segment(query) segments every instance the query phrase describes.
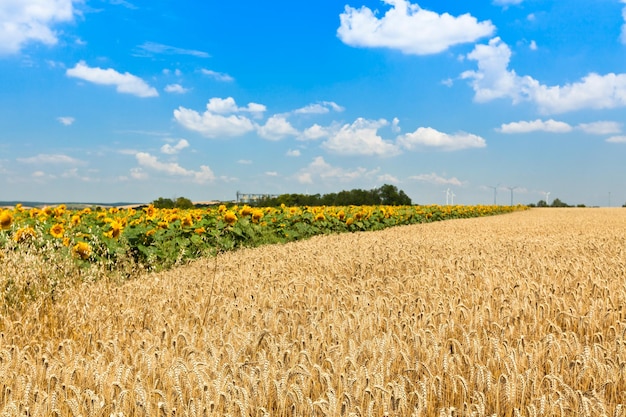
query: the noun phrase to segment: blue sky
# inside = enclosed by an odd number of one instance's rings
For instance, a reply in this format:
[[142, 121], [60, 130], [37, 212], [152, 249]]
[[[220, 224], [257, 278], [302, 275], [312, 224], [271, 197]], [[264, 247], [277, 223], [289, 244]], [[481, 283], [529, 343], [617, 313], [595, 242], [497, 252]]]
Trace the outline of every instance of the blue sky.
[[497, 0], [487, 1], [403, 0], [184, 2], [160, 0], [3, 0], [0, 9], [0, 200], [140, 202], [184, 196], [197, 201], [235, 199], [235, 193], [324, 193], [394, 184], [419, 204], [471, 204], [493, 204], [495, 186], [497, 204], [510, 204], [512, 187], [515, 204], [558, 198], [570, 204], [619, 205], [626, 203], [626, 0]]

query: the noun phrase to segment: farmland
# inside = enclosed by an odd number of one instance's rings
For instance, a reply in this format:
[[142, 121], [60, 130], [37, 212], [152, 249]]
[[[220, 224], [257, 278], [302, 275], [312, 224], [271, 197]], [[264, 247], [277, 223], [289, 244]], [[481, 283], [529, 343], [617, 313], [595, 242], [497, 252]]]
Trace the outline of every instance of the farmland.
[[[39, 287], [41, 294], [19, 308], [5, 309], [0, 322], [0, 411], [6, 415], [201, 416], [439, 416], [482, 415], [511, 416], [624, 416], [626, 384], [626, 211], [619, 209], [531, 209], [498, 216], [475, 217], [460, 215], [450, 220], [403, 225], [362, 233], [336, 233], [278, 244], [231, 248], [230, 243], [238, 241], [225, 211], [216, 217], [224, 250], [159, 271], [150, 267], [128, 280], [111, 270], [101, 243], [115, 236], [93, 238], [95, 228], [68, 235], [73, 217], [67, 217], [63, 235], [46, 237], [46, 244], [29, 251], [17, 250], [21, 239], [12, 239], [21, 228], [14, 223], [0, 267], [0, 276], [10, 278], [19, 289]], [[292, 214], [287, 207], [279, 214], [312, 217], [300, 233], [311, 227], [340, 227], [362, 210], [338, 210]], [[264, 220], [273, 225], [270, 212], [254, 223], [252, 211], [240, 230], [251, 235]], [[97, 229], [102, 234], [115, 230], [115, 213], [106, 213]], [[31, 226], [41, 236], [57, 224], [52, 213], [40, 219], [46, 227]], [[68, 282], [37, 283], [60, 270], [72, 275]], [[47, 247], [67, 250], [65, 258], [41, 257]], [[359, 216], [384, 222], [386, 212]], [[85, 258], [76, 247], [81, 241], [90, 246]], [[112, 245], [120, 263], [129, 255]], [[192, 216], [191, 234], [203, 220]], [[119, 234], [133, 230], [120, 220]], [[421, 213], [429, 220], [441, 210]], [[181, 225], [184, 215], [167, 224]], [[243, 213], [231, 211], [241, 223]], [[149, 229], [163, 234], [169, 229]]]

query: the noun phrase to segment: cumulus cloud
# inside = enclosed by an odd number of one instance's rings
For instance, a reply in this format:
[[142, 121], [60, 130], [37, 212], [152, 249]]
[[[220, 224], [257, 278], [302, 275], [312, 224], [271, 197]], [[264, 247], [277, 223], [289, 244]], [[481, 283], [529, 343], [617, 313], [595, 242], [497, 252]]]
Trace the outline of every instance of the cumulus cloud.
[[581, 123], [574, 127], [567, 123], [561, 121], [557, 121], [553, 119], [545, 120], [538, 119], [533, 121], [522, 121], [503, 124], [496, 130], [502, 133], [508, 134], [527, 133], [539, 131], [554, 133], [567, 133], [577, 129], [589, 134], [603, 135], [621, 133], [621, 123], [610, 121], [600, 121], [588, 123]]
[[74, 68], [71, 68], [66, 71], [67, 76], [76, 78], [101, 85], [111, 85], [116, 87], [116, 92], [130, 94], [140, 97], [155, 97], [159, 95], [156, 89], [148, 85], [145, 81], [138, 77], [127, 72], [122, 74], [113, 69], [102, 69], [98, 67], [88, 67], [84, 61], [80, 61]]
[[379, 171], [378, 169], [370, 170], [360, 167], [353, 170], [347, 170], [339, 167], [335, 167], [326, 162], [323, 158], [320, 156], [315, 158], [308, 166], [299, 171], [296, 175], [297, 181], [303, 184], [311, 184], [316, 183], [321, 180], [327, 182], [348, 182], [364, 178], [370, 178], [376, 175]]
[[23, 158], [17, 158], [18, 162], [33, 164], [65, 164], [76, 165], [83, 164], [83, 161], [79, 160], [63, 154], [39, 154], [33, 157]]
[[204, 165], [201, 166], [199, 171], [195, 171], [186, 169], [174, 162], [163, 162], [158, 160], [158, 158], [148, 153], [143, 152], [139, 152], [134, 156], [141, 167], [149, 168], [155, 171], [162, 172], [168, 175], [175, 176], [190, 177], [194, 182], [201, 183], [213, 182], [216, 178], [213, 172], [208, 166]]
[[182, 150], [190, 146], [188, 141], [184, 139], [180, 139], [175, 145], [166, 144], [161, 147], [161, 151], [162, 153], [171, 155], [176, 154]]
[[321, 126], [319, 124], [315, 124], [303, 130], [298, 139], [303, 140], [318, 140], [330, 136], [333, 130], [333, 129]]
[[294, 150], [290, 149], [286, 152], [286, 156], [295, 157], [299, 157], [301, 154], [302, 153], [298, 150]]
[[577, 128], [585, 132], [590, 134], [603, 135], [620, 133], [622, 130], [622, 124], [617, 122], [611, 121], [598, 121], [596, 122], [586, 123], [582, 123], [577, 126]]
[[545, 121], [538, 119], [533, 121], [525, 121], [513, 122], [505, 124], [502, 124], [498, 131], [508, 134], [519, 133], [526, 133], [540, 131], [555, 133], [565, 133], [570, 132], [574, 129], [569, 124], [551, 119]]
[[311, 104], [301, 108], [295, 110], [293, 113], [298, 114], [325, 114], [331, 111], [340, 112], [344, 111], [343, 107], [331, 101], [322, 101], [322, 102]]
[[274, 115], [266, 121], [265, 125], [257, 127], [257, 132], [260, 137], [270, 140], [279, 140], [289, 136], [296, 136], [300, 133], [287, 121], [285, 117], [278, 115]]
[[181, 107], [174, 111], [174, 117], [179, 124], [190, 130], [198, 132], [205, 136], [210, 138], [225, 137], [234, 137], [243, 135], [249, 132], [254, 131], [257, 125], [251, 121], [248, 117], [237, 115], [232, 113], [247, 112], [255, 114], [261, 114], [266, 108], [262, 105], [254, 103], [249, 103], [247, 107], [238, 107], [231, 96], [225, 99], [217, 98], [211, 98], [206, 106], [207, 110], [201, 114], [197, 111]]
[[164, 89], [165, 92], [172, 93], [183, 94], [189, 91], [189, 89], [183, 87], [182, 85], [178, 84], [168, 84]]
[[436, 185], [446, 185], [461, 186], [464, 184], [458, 178], [454, 177], [448, 178], [438, 175], [434, 172], [429, 174], [422, 174], [414, 176], [409, 177], [409, 179], [417, 181], [422, 182], [428, 183]]
[[245, 112], [254, 114], [256, 116], [261, 116], [266, 110], [266, 106], [256, 103], [251, 102], [245, 107], [238, 107], [233, 97], [229, 97], [225, 99], [219, 98], [211, 98], [207, 105], [207, 110], [214, 113], [223, 114], [236, 113]]
[[225, 82], [230, 82], [234, 81], [234, 78], [228, 74], [222, 73], [207, 69], [201, 69], [200, 72], [205, 75], [210, 77], [218, 81]]
[[472, 134], [466, 133], [448, 134], [441, 132], [429, 127], [421, 127], [414, 131], [398, 137], [398, 144], [408, 150], [422, 149], [437, 149], [445, 151], [453, 151], [471, 148], [481, 148], [486, 146], [485, 140], [479, 136]]
[[75, 13], [73, 6], [74, 0], [55, 0], [51, 1], [29, 0], [10, 0], [0, 2], [0, 55], [18, 53], [25, 44], [32, 42], [38, 42], [48, 45], [55, 45], [58, 41], [57, 34], [53, 28], [56, 24], [72, 21]]
[[378, 135], [378, 129], [389, 124], [385, 119], [375, 120], [367, 120], [363, 118], [359, 118], [351, 124], [346, 124], [336, 131], [331, 132], [329, 137], [322, 145], [322, 147], [333, 153], [348, 155], [355, 155], [390, 156], [398, 154], [400, 149], [392, 142], [384, 139]]
[[383, 47], [397, 49], [406, 54], [424, 55], [440, 53], [457, 44], [470, 43], [494, 33], [495, 27], [490, 21], [478, 22], [476, 18], [469, 14], [465, 14], [455, 17], [447, 13], [440, 14], [420, 8], [419, 4], [412, 4], [406, 0], [382, 0], [392, 7], [381, 18], [377, 17], [375, 12], [364, 6], [358, 9], [346, 6], [344, 11], [340, 16], [340, 26], [337, 31], [338, 37], [346, 44], [358, 47]]
[[515, 71], [508, 68], [512, 50], [498, 37], [490, 40], [487, 45], [477, 45], [467, 58], [477, 62], [478, 70], [474, 71], [467, 71], [461, 74], [461, 78], [468, 79], [475, 92], [474, 100], [478, 102], [485, 102], [501, 98], [510, 98], [514, 104], [524, 101], [534, 102], [542, 113], [549, 114], [562, 113], [584, 109], [606, 109], [626, 106], [626, 74], [618, 74], [610, 73], [603, 75], [590, 73], [577, 82], [571, 83], [561, 86], [546, 86], [529, 76], [519, 76]]
[[58, 117], [57, 120], [58, 121], [65, 126], [69, 126], [73, 124], [75, 122], [75, 118], [66, 116], [64, 117]]

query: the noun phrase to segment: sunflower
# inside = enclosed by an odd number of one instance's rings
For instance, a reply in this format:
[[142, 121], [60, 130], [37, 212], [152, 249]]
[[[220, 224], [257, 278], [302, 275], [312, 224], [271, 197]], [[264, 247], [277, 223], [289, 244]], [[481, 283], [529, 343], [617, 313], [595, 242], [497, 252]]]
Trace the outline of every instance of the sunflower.
[[31, 227], [25, 227], [17, 230], [13, 238], [14, 241], [20, 243], [27, 242], [36, 237], [36, 233], [34, 229]]
[[3, 210], [0, 214], [0, 229], [8, 229], [11, 225], [13, 222], [13, 217], [11, 213], [7, 210]]
[[326, 220], [326, 219], [323, 212], [319, 212], [315, 217], [314, 220], [317, 221], [321, 221]]
[[74, 214], [71, 218], [71, 223], [74, 227], [75, 226], [79, 224], [81, 220], [81, 216], [78, 214]]
[[72, 248], [72, 252], [79, 257], [84, 260], [84, 259], [88, 258], [91, 253], [91, 248], [89, 244], [85, 242], [79, 242]]
[[252, 214], [252, 208], [249, 206], [248, 205], [244, 205], [242, 209], [239, 212], [239, 214], [243, 217], [248, 216]]
[[233, 223], [237, 222], [237, 217], [235, 213], [231, 211], [227, 211], [224, 215], [224, 221], [230, 225], [235, 224]]
[[187, 214], [187, 215], [183, 217], [181, 221], [181, 225], [184, 227], [191, 227], [193, 224], [193, 219], [191, 215], [189, 214]]
[[110, 222], [111, 229], [107, 232], [105, 232], [105, 236], [109, 237], [110, 238], [118, 238], [121, 233], [123, 229], [123, 223], [116, 219]]
[[50, 235], [56, 238], [62, 238], [64, 234], [65, 230], [63, 224], [59, 223], [58, 223], [51, 227], [49, 231]]
[[258, 210], [253, 210], [252, 215], [252, 220], [254, 223], [258, 223], [260, 219], [264, 216], [264, 212], [261, 210], [256, 209]]

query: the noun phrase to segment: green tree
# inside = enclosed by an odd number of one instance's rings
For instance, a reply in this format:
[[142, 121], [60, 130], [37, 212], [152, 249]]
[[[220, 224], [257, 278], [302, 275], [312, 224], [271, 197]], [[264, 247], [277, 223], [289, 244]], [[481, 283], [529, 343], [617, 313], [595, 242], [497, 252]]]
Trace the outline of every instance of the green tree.
[[569, 207], [569, 205], [564, 202], [562, 202], [559, 198], [555, 198], [552, 203], [551, 206], [554, 207]]
[[184, 209], [189, 209], [194, 207], [194, 206], [193, 202], [189, 199], [184, 197], [178, 197], [175, 203], [175, 207], [177, 208]]
[[152, 204], [153, 204], [155, 208], [164, 209], [170, 209], [175, 207], [175, 203], [173, 199], [160, 197], [159, 198], [153, 201]]

